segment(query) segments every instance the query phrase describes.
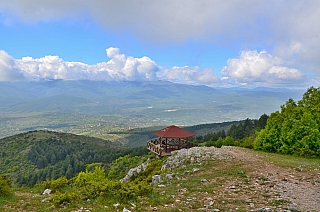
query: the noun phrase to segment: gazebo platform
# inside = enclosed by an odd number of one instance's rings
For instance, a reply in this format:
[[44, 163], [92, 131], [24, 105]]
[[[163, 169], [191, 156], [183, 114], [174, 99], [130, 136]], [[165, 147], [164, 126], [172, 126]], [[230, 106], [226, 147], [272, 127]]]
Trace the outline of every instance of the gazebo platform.
[[156, 132], [154, 132], [154, 134], [159, 136], [158, 138], [152, 139], [147, 142], [147, 148], [159, 156], [166, 156], [171, 155], [172, 150], [173, 151], [178, 150], [185, 148], [189, 148], [197, 146], [197, 144], [188, 141], [188, 138], [194, 136], [194, 134], [175, 126], [172, 126], [165, 128]]

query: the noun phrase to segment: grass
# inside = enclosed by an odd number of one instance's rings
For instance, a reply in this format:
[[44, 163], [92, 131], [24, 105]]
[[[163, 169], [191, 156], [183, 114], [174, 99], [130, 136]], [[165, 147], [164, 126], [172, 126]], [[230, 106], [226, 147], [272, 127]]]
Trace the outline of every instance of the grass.
[[278, 154], [274, 153], [269, 153], [259, 152], [265, 159], [265, 160], [275, 164], [275, 165], [287, 168], [293, 168], [297, 171], [303, 171], [303, 169], [313, 170], [316, 169], [320, 169], [320, 158], [309, 158], [297, 156], [287, 155]]
[[[183, 211], [205, 207], [204, 205], [208, 198], [212, 198], [214, 201], [214, 207], [222, 210], [226, 208], [230, 205], [238, 205], [238, 208], [245, 210], [245, 206], [246, 204], [243, 199], [237, 199], [229, 200], [230, 195], [236, 194], [236, 196], [241, 196], [242, 191], [236, 189], [229, 194], [224, 194], [221, 199], [216, 198], [218, 194], [217, 191], [233, 185], [225, 185], [225, 181], [232, 181], [236, 183], [234, 185], [247, 184], [245, 172], [241, 164], [226, 163], [222, 161], [207, 161], [200, 166], [194, 165], [190, 165], [185, 168], [179, 168], [175, 174], [175, 179], [170, 182], [165, 181], [166, 187], [164, 188], [156, 188], [159, 193], [163, 192], [163, 196], [167, 197], [162, 199], [164, 200], [159, 204], [164, 205], [170, 205], [174, 203], [175, 207], [180, 209]], [[195, 168], [200, 169], [195, 172], [189, 171]]]

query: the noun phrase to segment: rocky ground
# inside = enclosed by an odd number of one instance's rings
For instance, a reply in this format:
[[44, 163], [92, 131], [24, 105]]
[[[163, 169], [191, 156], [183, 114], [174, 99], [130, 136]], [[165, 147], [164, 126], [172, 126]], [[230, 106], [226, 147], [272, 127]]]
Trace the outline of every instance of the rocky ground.
[[[208, 147], [198, 147], [187, 150], [183, 150], [177, 151], [171, 156], [167, 160], [163, 168], [173, 173], [171, 174], [182, 181], [181, 185], [185, 181], [192, 183], [190, 179], [199, 176], [204, 176], [207, 178], [200, 178], [199, 189], [207, 189], [205, 193], [188, 191], [183, 192], [191, 201], [181, 201], [180, 199], [186, 199], [181, 195], [178, 202], [171, 207], [176, 208], [183, 208], [183, 203], [188, 203], [193, 200], [207, 202], [202, 208], [196, 210], [213, 211], [224, 211], [223, 208], [233, 211], [239, 210], [244, 211], [320, 211], [320, 170], [319, 163], [304, 166], [304, 160], [299, 162], [299, 158], [292, 162], [295, 159], [290, 158], [290, 163], [280, 160], [285, 160], [285, 156], [278, 157], [278, 155], [256, 152], [251, 150], [235, 147], [224, 147], [220, 148]], [[186, 178], [174, 170], [185, 167], [188, 162], [194, 164], [199, 164], [198, 169], [196, 165], [190, 170], [191, 174]], [[200, 168], [205, 161], [216, 161], [212, 167], [208, 166], [204, 171]], [[232, 170], [238, 171], [238, 174], [230, 174]], [[223, 171], [225, 173], [220, 176], [216, 174]], [[237, 208], [237, 204], [243, 206]], [[277, 160], [272, 160], [273, 156]], [[230, 173], [226, 172], [228, 169]]]
[[251, 152], [237, 148], [225, 147], [224, 149], [237, 160], [241, 160], [248, 164], [246, 165], [251, 168], [255, 168], [255, 173], [248, 173], [259, 179], [260, 178], [264, 181], [265, 185], [261, 185], [262, 180], [256, 180], [255, 186], [256, 185], [258, 189], [265, 189], [272, 192], [279, 193], [281, 198], [288, 200], [291, 204], [290, 209], [302, 211], [320, 211], [320, 170], [316, 168], [312, 170], [305, 170], [299, 165], [293, 168], [283, 167], [274, 164], [274, 163], [263, 160], [263, 156], [259, 156]]

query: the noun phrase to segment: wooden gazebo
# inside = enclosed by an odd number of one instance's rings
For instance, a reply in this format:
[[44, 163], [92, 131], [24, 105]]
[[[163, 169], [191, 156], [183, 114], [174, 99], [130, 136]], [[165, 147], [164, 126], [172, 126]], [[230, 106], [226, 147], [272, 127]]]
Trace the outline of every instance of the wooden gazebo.
[[168, 127], [167, 127], [153, 133], [154, 135], [158, 136], [158, 138], [152, 139], [147, 142], [147, 148], [155, 153], [160, 156], [162, 156], [171, 155], [171, 151], [177, 150], [185, 148], [190, 148], [198, 145], [188, 141], [189, 138], [194, 136], [196, 135], [192, 133], [173, 125]]

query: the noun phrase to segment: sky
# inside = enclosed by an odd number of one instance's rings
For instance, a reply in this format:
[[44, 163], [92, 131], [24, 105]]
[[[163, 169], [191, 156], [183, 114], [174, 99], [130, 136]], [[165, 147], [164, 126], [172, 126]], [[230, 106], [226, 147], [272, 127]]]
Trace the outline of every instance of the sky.
[[212, 87], [234, 87], [249, 88], [262, 87], [303, 89], [312, 86], [318, 87], [320, 83], [320, 0], [235, 0], [231, 1], [219, 0], [161, 0], [157, 1], [143, 0], [25, 0], [0, 0], [0, 81], [19, 81], [24, 80], [33, 81], [54, 79], [73, 80], [130, 81], [152, 81], [161, 80], [194, 85], [206, 85]]

